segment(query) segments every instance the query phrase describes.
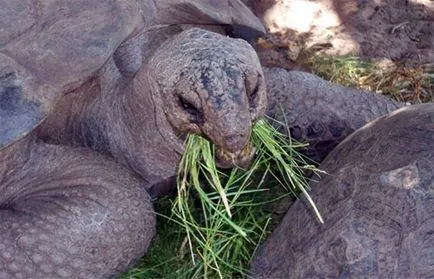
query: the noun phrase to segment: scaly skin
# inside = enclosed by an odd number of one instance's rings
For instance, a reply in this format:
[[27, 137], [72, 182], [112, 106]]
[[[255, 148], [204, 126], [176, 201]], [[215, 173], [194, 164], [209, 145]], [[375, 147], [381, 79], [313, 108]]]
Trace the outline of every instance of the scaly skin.
[[150, 198], [143, 184], [129, 172], [105, 156], [93, 154], [87, 150], [61, 146], [56, 146], [34, 141], [34, 136], [30, 135], [6, 149], [0, 151], [0, 221], [0, 278], [107, 278], [124, 270], [132, 261], [145, 253], [154, 234], [155, 218]]
[[265, 79], [267, 83], [268, 107], [267, 115], [288, 124], [292, 137], [299, 141], [309, 143], [305, 151], [308, 156], [317, 162], [321, 162], [328, 153], [340, 142], [353, 132], [370, 121], [404, 106], [404, 104], [396, 102], [386, 97], [366, 91], [348, 88], [339, 85], [335, 85], [309, 73], [294, 71], [289, 71], [279, 68], [264, 68]]

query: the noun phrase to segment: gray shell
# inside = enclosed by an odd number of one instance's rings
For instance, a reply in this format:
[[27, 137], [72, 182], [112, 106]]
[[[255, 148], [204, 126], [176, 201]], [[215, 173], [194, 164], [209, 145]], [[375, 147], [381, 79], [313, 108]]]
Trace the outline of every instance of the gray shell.
[[434, 104], [430, 103], [403, 108], [369, 123], [351, 135], [341, 143], [326, 157], [320, 168], [327, 172], [319, 181], [311, 183], [312, 190], [311, 196], [318, 207], [325, 221], [324, 225], [319, 224], [305, 199], [298, 200], [288, 211], [282, 222], [259, 250], [253, 261], [251, 270], [255, 278], [428, 278], [434, 274], [434, 240], [433, 236], [434, 220]]
[[154, 38], [171, 36], [173, 32], [179, 32], [173, 25], [214, 25], [230, 27], [227, 32], [232, 34], [249, 37], [265, 31], [260, 22], [239, 0], [227, 1], [174, 1], [166, 0], [152, 1], [148, 0], [110, 1], [99, 0], [87, 1], [82, 0], [72, 1], [53, 0], [49, 1], [36, 1], [0, 0], [2, 15], [0, 19], [0, 101], [0, 149], [25, 136], [44, 120], [58, 100], [65, 94], [72, 91], [97, 74], [98, 70], [113, 56], [120, 72], [128, 76], [134, 75], [140, 67], [145, 56], [150, 55], [149, 50], [153, 50], [163, 41]]

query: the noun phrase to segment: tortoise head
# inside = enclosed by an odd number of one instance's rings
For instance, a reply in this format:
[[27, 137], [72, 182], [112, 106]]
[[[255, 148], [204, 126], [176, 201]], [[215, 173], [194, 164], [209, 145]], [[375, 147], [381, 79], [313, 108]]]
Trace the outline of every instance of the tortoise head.
[[153, 86], [153, 95], [157, 95], [161, 102], [165, 116], [176, 133], [193, 133], [204, 136], [217, 146], [216, 158], [218, 166], [225, 168], [235, 166], [246, 167], [255, 153], [250, 140], [252, 125], [256, 120], [264, 115], [266, 107], [266, 93], [263, 75], [259, 60], [253, 48], [246, 42], [240, 39], [234, 39], [204, 30], [194, 28], [183, 32], [176, 36], [159, 49], [151, 60], [149, 66], [149, 77]]

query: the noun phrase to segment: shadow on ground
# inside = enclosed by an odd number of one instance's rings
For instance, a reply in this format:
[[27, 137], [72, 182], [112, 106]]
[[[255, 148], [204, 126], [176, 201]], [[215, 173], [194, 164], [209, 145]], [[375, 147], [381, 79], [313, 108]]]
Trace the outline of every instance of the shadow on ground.
[[262, 19], [269, 32], [268, 36], [259, 44], [258, 51], [265, 65], [277, 65], [292, 69], [301, 67], [297, 61], [307, 53], [323, 53], [329, 55], [354, 55], [364, 58], [385, 59], [410, 65], [421, 65], [434, 62], [434, 2], [429, 0], [387, 0], [383, 1], [371, 0], [319, 0], [315, 1], [303, 0], [270, 0], [250, 1], [246, 1], [258, 17]]

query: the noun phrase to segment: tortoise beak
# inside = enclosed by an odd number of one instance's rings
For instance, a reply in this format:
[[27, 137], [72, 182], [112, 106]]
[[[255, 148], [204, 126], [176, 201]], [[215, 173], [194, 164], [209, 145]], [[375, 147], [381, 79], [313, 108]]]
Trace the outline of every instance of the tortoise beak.
[[217, 148], [215, 156], [216, 158], [216, 166], [219, 168], [227, 169], [229, 168], [238, 167], [243, 169], [248, 168], [251, 162], [255, 155], [256, 150], [250, 141], [242, 150], [235, 152], [231, 152], [226, 150], [222, 148]]

